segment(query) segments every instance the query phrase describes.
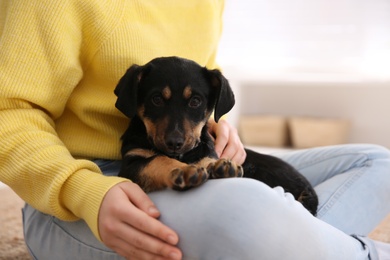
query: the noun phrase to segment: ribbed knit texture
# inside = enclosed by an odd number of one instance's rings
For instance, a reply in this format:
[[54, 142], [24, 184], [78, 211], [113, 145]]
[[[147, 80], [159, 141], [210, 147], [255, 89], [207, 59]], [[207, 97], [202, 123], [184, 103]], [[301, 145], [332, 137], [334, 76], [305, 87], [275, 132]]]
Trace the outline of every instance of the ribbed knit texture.
[[63, 1], [41, 0], [0, 0], [0, 181], [5, 182], [33, 207], [64, 220], [84, 219], [98, 238], [98, 213], [101, 202], [109, 188], [125, 179], [102, 176], [97, 166], [86, 158], [120, 159], [120, 137], [129, 122], [114, 106], [116, 98], [113, 91], [119, 79], [131, 64], [143, 64], [156, 57], [176, 55], [192, 59], [205, 66], [214, 69], [217, 44], [220, 36], [223, 4], [223, 0], [173, 0], [167, 1], [145, 0], [97, 0], [85, 1], [71, 0]]

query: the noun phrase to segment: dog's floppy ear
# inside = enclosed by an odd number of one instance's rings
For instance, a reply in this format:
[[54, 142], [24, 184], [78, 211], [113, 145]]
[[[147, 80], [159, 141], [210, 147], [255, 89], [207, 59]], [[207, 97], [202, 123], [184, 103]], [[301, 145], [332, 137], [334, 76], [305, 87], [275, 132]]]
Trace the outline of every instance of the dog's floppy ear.
[[141, 79], [142, 75], [142, 66], [132, 65], [121, 78], [114, 91], [115, 95], [118, 97], [115, 104], [116, 108], [120, 111], [125, 115], [130, 118], [134, 117], [136, 115], [137, 105], [137, 93], [138, 85]]
[[215, 88], [216, 97], [215, 104], [214, 118], [216, 122], [225, 114], [229, 112], [233, 107], [235, 103], [234, 95], [228, 81], [217, 68], [213, 70], [207, 70], [212, 87]]

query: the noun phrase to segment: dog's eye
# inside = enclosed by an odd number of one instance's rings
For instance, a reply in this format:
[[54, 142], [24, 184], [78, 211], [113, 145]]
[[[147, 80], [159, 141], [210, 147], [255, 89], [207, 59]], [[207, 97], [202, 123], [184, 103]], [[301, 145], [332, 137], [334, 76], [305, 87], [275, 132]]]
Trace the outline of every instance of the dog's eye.
[[191, 98], [188, 105], [190, 106], [188, 107], [194, 108], [198, 108], [202, 103], [201, 99], [199, 97], [195, 96]]
[[152, 97], [152, 102], [154, 105], [159, 107], [164, 105], [164, 101], [162, 97], [159, 95], [155, 95], [157, 96]]

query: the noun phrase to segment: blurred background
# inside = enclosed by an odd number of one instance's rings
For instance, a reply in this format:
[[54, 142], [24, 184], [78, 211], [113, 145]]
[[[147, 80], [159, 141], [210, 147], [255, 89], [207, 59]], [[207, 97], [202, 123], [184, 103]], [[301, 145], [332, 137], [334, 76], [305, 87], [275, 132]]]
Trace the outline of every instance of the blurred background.
[[[236, 94], [236, 106], [227, 119], [238, 127], [247, 144], [297, 148], [340, 143], [373, 143], [383, 145], [390, 148], [390, 79], [390, 0], [247, 0], [226, 0], [224, 19], [224, 31], [221, 41], [218, 57], [218, 62]], [[255, 134], [260, 135], [265, 132], [264, 141], [256, 140]]]

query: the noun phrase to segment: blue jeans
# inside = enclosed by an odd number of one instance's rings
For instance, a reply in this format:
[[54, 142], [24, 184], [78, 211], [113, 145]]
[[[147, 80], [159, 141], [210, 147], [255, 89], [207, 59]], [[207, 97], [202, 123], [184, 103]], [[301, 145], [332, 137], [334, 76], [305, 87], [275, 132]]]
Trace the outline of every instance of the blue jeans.
[[[167, 190], [150, 193], [151, 198], [160, 210], [162, 215], [160, 220], [178, 232], [180, 239], [179, 246], [182, 250], [185, 259], [311, 259], [379, 259], [373, 242], [366, 236], [390, 211], [390, 152], [383, 147], [372, 145], [342, 145], [297, 151], [276, 155], [297, 168], [314, 185], [319, 197], [320, 204], [317, 218], [313, 216], [280, 187], [272, 189], [258, 181], [242, 178], [211, 180], [198, 188], [183, 192]], [[24, 209], [24, 229], [26, 242], [33, 257], [38, 259], [122, 259], [97, 240], [83, 221], [65, 222], [41, 213], [27, 205]], [[106, 175], [116, 175], [119, 169], [120, 161], [96, 161]]]

